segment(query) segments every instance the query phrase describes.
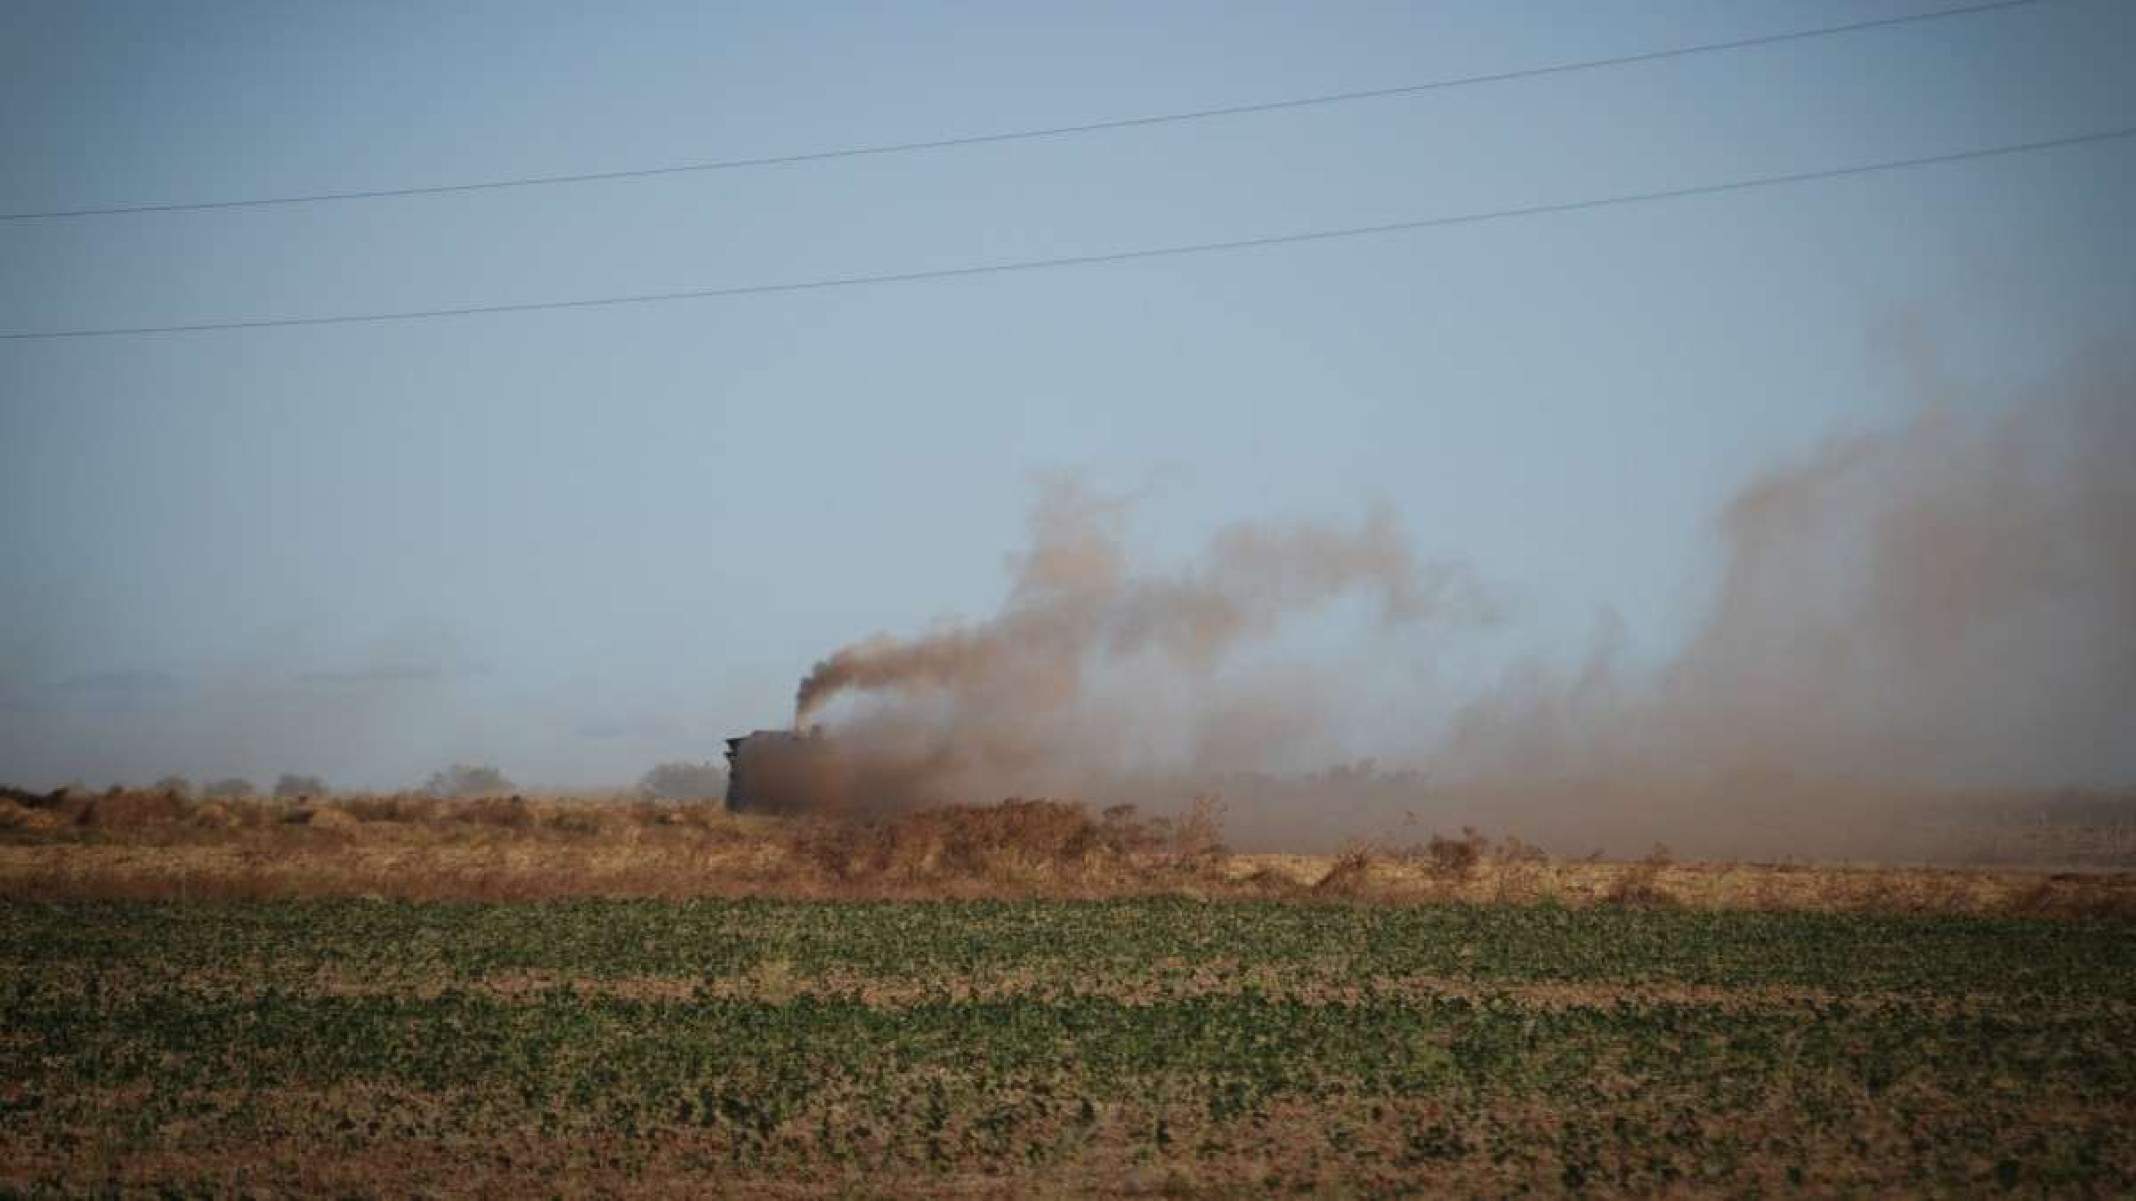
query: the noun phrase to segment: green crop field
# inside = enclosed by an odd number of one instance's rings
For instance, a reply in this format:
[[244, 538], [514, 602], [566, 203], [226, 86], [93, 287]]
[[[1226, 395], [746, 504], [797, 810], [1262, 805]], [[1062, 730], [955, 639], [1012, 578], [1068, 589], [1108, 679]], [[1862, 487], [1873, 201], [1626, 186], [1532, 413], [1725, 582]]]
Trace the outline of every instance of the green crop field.
[[966, 902], [578, 901], [479, 906], [346, 900], [262, 903], [0, 904], [0, 1193], [591, 1195], [607, 1194], [914, 1195], [1561, 1193], [2114, 1195], [2136, 1191], [2136, 926], [2120, 921], [1612, 908], [1409, 906], [1170, 900]]

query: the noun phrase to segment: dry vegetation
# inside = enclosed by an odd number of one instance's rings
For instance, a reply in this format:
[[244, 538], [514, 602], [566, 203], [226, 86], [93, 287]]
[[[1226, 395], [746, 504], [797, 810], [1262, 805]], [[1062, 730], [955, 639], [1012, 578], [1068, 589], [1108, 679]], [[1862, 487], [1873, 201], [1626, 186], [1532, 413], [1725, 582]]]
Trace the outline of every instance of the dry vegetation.
[[730, 815], [713, 806], [504, 796], [449, 800], [421, 794], [356, 795], [322, 799], [191, 798], [175, 791], [33, 794], [11, 789], [0, 797], [0, 896], [22, 899], [279, 899], [344, 896], [501, 901], [571, 897], [1082, 898], [1158, 895], [1411, 903], [1538, 904], [2083, 916], [2136, 916], [2136, 873], [1922, 867], [1676, 862], [1662, 846], [1636, 862], [1554, 858], [1514, 837], [1493, 841], [1472, 830], [1407, 843], [1360, 843], [1335, 856], [1233, 853], [1223, 845], [1218, 805], [1204, 798], [1176, 819], [1039, 799], [927, 810], [872, 820], [784, 819]]

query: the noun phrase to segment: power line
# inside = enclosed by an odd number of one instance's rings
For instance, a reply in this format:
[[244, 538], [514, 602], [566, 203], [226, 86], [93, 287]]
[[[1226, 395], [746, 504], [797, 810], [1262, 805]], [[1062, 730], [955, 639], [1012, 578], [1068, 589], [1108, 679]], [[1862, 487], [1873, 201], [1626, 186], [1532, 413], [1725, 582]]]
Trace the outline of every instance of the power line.
[[648, 178], [940, 150], [1016, 141], [1053, 138], [1420, 94], [1434, 91], [1660, 61], [1706, 53], [1747, 49], [2024, 7], [2041, 0], [1994, 0], [1955, 8], [1617, 56], [1380, 88], [996, 133], [608, 171], [521, 177], [436, 185], [370, 189], [210, 201], [136, 204], [0, 214], [0, 222], [247, 208], [432, 195]]
[[840, 276], [790, 282], [692, 289], [657, 293], [341, 315], [260, 318], [181, 324], [3, 333], [0, 340], [16, 341], [203, 332], [369, 323], [661, 303], [917, 282], [1254, 249], [1480, 223], [1735, 192], [2069, 147], [2136, 136], [2136, 125], [2066, 137], [1824, 169], [1753, 177], [1708, 184], [1378, 224], [1080, 255], [890, 273]]

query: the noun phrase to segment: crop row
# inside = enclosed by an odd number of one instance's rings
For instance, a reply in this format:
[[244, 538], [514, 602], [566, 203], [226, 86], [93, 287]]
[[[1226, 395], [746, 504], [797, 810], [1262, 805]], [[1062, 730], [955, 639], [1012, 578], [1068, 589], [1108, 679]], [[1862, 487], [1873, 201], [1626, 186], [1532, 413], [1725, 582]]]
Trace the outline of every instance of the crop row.
[[828, 1193], [1220, 1190], [1498, 1195], [1527, 1189], [1715, 1192], [2116, 1194], [2136, 1187], [2136, 950], [2127, 925], [1941, 917], [1163, 902], [1074, 903], [560, 903], [508, 906], [376, 903], [0, 906], [0, 1192], [465, 1194], [687, 1192], [813, 1182]]
[[113, 1156], [293, 1140], [351, 1153], [406, 1142], [491, 1147], [530, 1133], [561, 1146], [604, 1144], [630, 1164], [689, 1148], [731, 1167], [786, 1171], [806, 1162], [920, 1170], [936, 1162], [998, 1170], [1075, 1158], [1093, 1138], [1115, 1148], [1229, 1162], [1241, 1149], [1302, 1141], [1316, 1154], [1357, 1168], [1371, 1158], [1495, 1162], [1548, 1131], [1552, 1146], [1584, 1129], [1592, 1169], [1620, 1172], [1637, 1163], [1718, 1181], [1779, 1151], [1800, 1171], [1868, 1134], [1923, 1181], [1971, 1170], [1938, 1148], [1994, 1148], [2030, 1180], [2128, 1172], [2136, 1090], [2136, 1034], [2123, 1019], [1953, 1015], [1923, 1005], [1800, 1018], [1669, 1005], [1536, 1010], [1516, 1004], [1455, 999], [1311, 1005], [1240, 996], [1132, 1006], [1101, 999], [930, 1004], [892, 1009], [841, 1000], [646, 1002], [554, 991], [521, 1002], [459, 992], [421, 1000], [265, 993], [238, 1003], [177, 992], [137, 994], [92, 1011], [18, 981], [6, 1001], [10, 1031], [0, 1076], [20, 1082], [0, 1117], [0, 1143], [33, 1161], [54, 1156], [85, 1130]]
[[514, 971], [593, 979], [648, 976], [690, 979], [732, 978], [773, 963], [808, 975], [849, 974], [884, 980], [925, 980], [948, 974], [1021, 970], [1130, 975], [1153, 964], [1244, 963], [1325, 971], [1347, 978], [1422, 976], [1476, 981], [1665, 982], [1722, 987], [1786, 986], [1822, 989], [2136, 999], [2136, 927], [2126, 923], [1907, 915], [1435, 906], [1389, 907], [1167, 900], [1086, 902], [817, 903], [768, 901], [581, 901], [532, 905], [454, 905], [335, 901], [258, 905], [0, 904], [0, 962], [22, 970], [120, 965], [174, 973], [241, 963], [268, 980], [300, 981], [325, 968], [381, 980], [476, 979]]

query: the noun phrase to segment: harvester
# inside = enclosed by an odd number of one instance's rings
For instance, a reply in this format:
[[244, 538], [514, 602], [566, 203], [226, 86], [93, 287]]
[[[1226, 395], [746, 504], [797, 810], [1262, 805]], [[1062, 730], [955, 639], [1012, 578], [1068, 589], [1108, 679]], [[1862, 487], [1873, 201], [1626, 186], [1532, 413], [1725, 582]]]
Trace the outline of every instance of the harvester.
[[817, 807], [834, 784], [838, 764], [831, 744], [818, 727], [806, 732], [784, 729], [759, 730], [726, 740], [727, 777], [726, 808], [733, 813], [795, 814]]

